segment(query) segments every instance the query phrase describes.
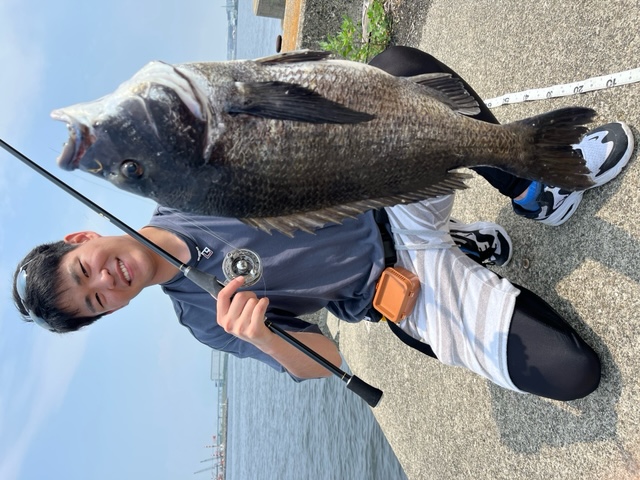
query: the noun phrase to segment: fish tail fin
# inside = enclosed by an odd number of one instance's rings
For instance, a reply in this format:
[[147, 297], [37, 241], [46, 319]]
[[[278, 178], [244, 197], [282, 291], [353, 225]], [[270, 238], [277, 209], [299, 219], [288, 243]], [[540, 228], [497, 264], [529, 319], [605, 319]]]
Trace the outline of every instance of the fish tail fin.
[[505, 125], [505, 128], [518, 133], [524, 141], [523, 162], [517, 162], [519, 167], [517, 173], [507, 165], [504, 169], [521, 177], [539, 181], [547, 185], [573, 191], [586, 189], [594, 185], [590, 176], [590, 172], [580, 152], [574, 149], [573, 145], [577, 144], [588, 129], [585, 124], [590, 123], [596, 115], [595, 109], [580, 107], [570, 107], [560, 109]]

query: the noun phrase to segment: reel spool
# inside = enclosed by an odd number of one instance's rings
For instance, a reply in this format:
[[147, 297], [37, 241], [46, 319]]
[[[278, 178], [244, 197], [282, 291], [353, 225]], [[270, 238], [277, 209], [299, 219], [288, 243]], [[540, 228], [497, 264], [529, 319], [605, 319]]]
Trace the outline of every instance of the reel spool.
[[222, 263], [222, 268], [225, 278], [229, 281], [239, 276], [243, 276], [245, 280], [244, 286], [252, 286], [260, 280], [263, 271], [260, 257], [253, 251], [246, 249], [236, 249], [226, 254]]

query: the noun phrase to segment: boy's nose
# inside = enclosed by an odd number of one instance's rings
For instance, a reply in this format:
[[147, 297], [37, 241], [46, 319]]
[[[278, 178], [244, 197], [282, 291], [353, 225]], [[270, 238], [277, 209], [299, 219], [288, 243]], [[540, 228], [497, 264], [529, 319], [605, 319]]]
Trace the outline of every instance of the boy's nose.
[[103, 268], [96, 277], [94, 286], [100, 288], [112, 289], [115, 285], [115, 280], [113, 276], [109, 272], [106, 268]]

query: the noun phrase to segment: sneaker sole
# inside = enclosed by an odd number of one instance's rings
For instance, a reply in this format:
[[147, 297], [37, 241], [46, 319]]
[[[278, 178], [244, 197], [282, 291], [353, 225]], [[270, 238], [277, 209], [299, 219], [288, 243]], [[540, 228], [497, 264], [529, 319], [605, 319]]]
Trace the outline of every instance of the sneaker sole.
[[563, 224], [570, 219], [582, 200], [584, 191], [577, 191], [579, 192], [574, 192], [567, 197], [561, 206], [545, 219], [539, 220], [539, 223], [551, 226], [558, 226]]

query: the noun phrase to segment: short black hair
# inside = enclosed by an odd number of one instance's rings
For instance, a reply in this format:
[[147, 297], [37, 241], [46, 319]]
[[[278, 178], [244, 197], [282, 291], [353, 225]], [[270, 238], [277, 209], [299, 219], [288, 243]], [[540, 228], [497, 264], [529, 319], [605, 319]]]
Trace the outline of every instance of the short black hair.
[[[78, 311], [65, 310], [64, 306], [60, 305], [60, 298], [64, 291], [59, 284], [59, 268], [63, 256], [74, 249], [77, 245], [65, 243], [64, 240], [40, 245], [31, 250], [17, 267], [13, 279], [13, 296], [16, 307], [22, 315], [25, 321], [32, 322], [28, 310], [48, 323], [51, 330], [57, 333], [65, 333], [75, 331], [94, 322], [102, 316], [84, 317], [78, 315]], [[16, 281], [23, 266], [27, 274], [27, 281], [25, 298], [21, 299], [17, 289]]]

